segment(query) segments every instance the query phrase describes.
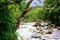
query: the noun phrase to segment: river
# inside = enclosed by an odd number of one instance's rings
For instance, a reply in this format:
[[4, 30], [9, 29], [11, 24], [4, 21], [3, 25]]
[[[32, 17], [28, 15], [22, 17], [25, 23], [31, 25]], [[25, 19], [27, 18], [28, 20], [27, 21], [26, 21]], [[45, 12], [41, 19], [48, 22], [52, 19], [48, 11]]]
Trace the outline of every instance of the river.
[[[42, 37], [44, 36], [40, 34], [36, 32], [38, 32], [39, 31], [35, 29], [37, 28], [32, 26], [37, 22], [30, 22], [28, 23], [21, 23], [21, 24], [17, 31], [16, 32], [18, 33], [17, 37], [18, 35], [18, 40], [43, 40], [40, 38], [33, 38], [31, 37], [35, 35], [39, 37], [42, 36]], [[51, 38], [50, 40], [55, 40]], [[50, 38], [46, 39], [48, 40]], [[46, 29], [45, 31], [47, 31]]]

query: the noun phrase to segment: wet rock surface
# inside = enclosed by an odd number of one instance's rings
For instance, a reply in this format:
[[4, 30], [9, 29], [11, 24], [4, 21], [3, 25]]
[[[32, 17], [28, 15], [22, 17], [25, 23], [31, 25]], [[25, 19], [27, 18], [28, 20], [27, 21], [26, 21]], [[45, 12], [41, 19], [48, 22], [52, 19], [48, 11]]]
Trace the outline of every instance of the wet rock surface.
[[35, 22], [30, 23], [32, 22], [29, 23], [25, 23], [21, 24], [17, 31], [16, 31], [18, 34], [18, 40], [56, 40], [52, 38], [48, 38], [51, 37], [51, 33], [49, 36], [49, 34], [45, 34], [46, 31], [49, 31], [47, 30], [42, 27], [35, 27], [33, 26], [37, 23]]

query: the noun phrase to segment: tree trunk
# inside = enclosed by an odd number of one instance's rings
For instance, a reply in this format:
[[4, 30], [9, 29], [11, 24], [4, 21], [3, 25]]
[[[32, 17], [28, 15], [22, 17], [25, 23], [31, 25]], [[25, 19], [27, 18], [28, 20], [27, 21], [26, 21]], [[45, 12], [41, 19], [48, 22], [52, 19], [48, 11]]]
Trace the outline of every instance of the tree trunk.
[[24, 16], [29, 10], [30, 9], [28, 9], [33, 0], [31, 0], [27, 3], [26, 7], [22, 13], [22, 14], [18, 19], [16, 27], [17, 25], [17, 29], [18, 28], [20, 24], [22, 19]]

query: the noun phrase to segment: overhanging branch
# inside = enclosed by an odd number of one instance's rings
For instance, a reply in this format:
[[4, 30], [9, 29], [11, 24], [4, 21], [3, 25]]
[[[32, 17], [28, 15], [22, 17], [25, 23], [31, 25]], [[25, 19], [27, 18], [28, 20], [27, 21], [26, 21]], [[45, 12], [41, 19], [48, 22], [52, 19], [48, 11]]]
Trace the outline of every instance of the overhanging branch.
[[21, 20], [21, 18], [23, 18], [25, 14], [29, 11], [29, 7], [33, 0], [29, 0], [29, 1], [26, 6], [23, 12], [22, 13], [22, 14], [19, 18], [17, 22], [17, 25], [15, 26], [19, 27]]

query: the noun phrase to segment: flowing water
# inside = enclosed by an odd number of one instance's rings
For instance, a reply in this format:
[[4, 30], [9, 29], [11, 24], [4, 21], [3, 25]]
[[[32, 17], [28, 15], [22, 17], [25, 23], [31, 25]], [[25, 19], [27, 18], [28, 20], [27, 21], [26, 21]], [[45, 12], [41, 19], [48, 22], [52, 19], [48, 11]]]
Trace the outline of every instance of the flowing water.
[[[39, 37], [39, 36], [44, 36], [40, 34], [39, 33], [37, 34], [38, 30], [36, 30], [36, 27], [33, 27], [34, 24], [37, 22], [30, 22], [30, 23], [21, 23], [20, 27], [18, 28], [18, 30], [16, 31], [18, 34], [17, 36], [18, 36], [18, 40], [41, 40], [41, 38], [37, 38], [35, 39], [35, 38], [32, 38], [32, 35], [34, 36], [35, 35]], [[47, 40], [54, 40], [54, 39], [49, 39], [49, 38]], [[48, 31], [44, 29], [45, 31]], [[46, 27], [45, 27], [46, 28]], [[43, 28], [42, 28], [43, 29]], [[46, 37], [46, 36], [45, 36]]]

